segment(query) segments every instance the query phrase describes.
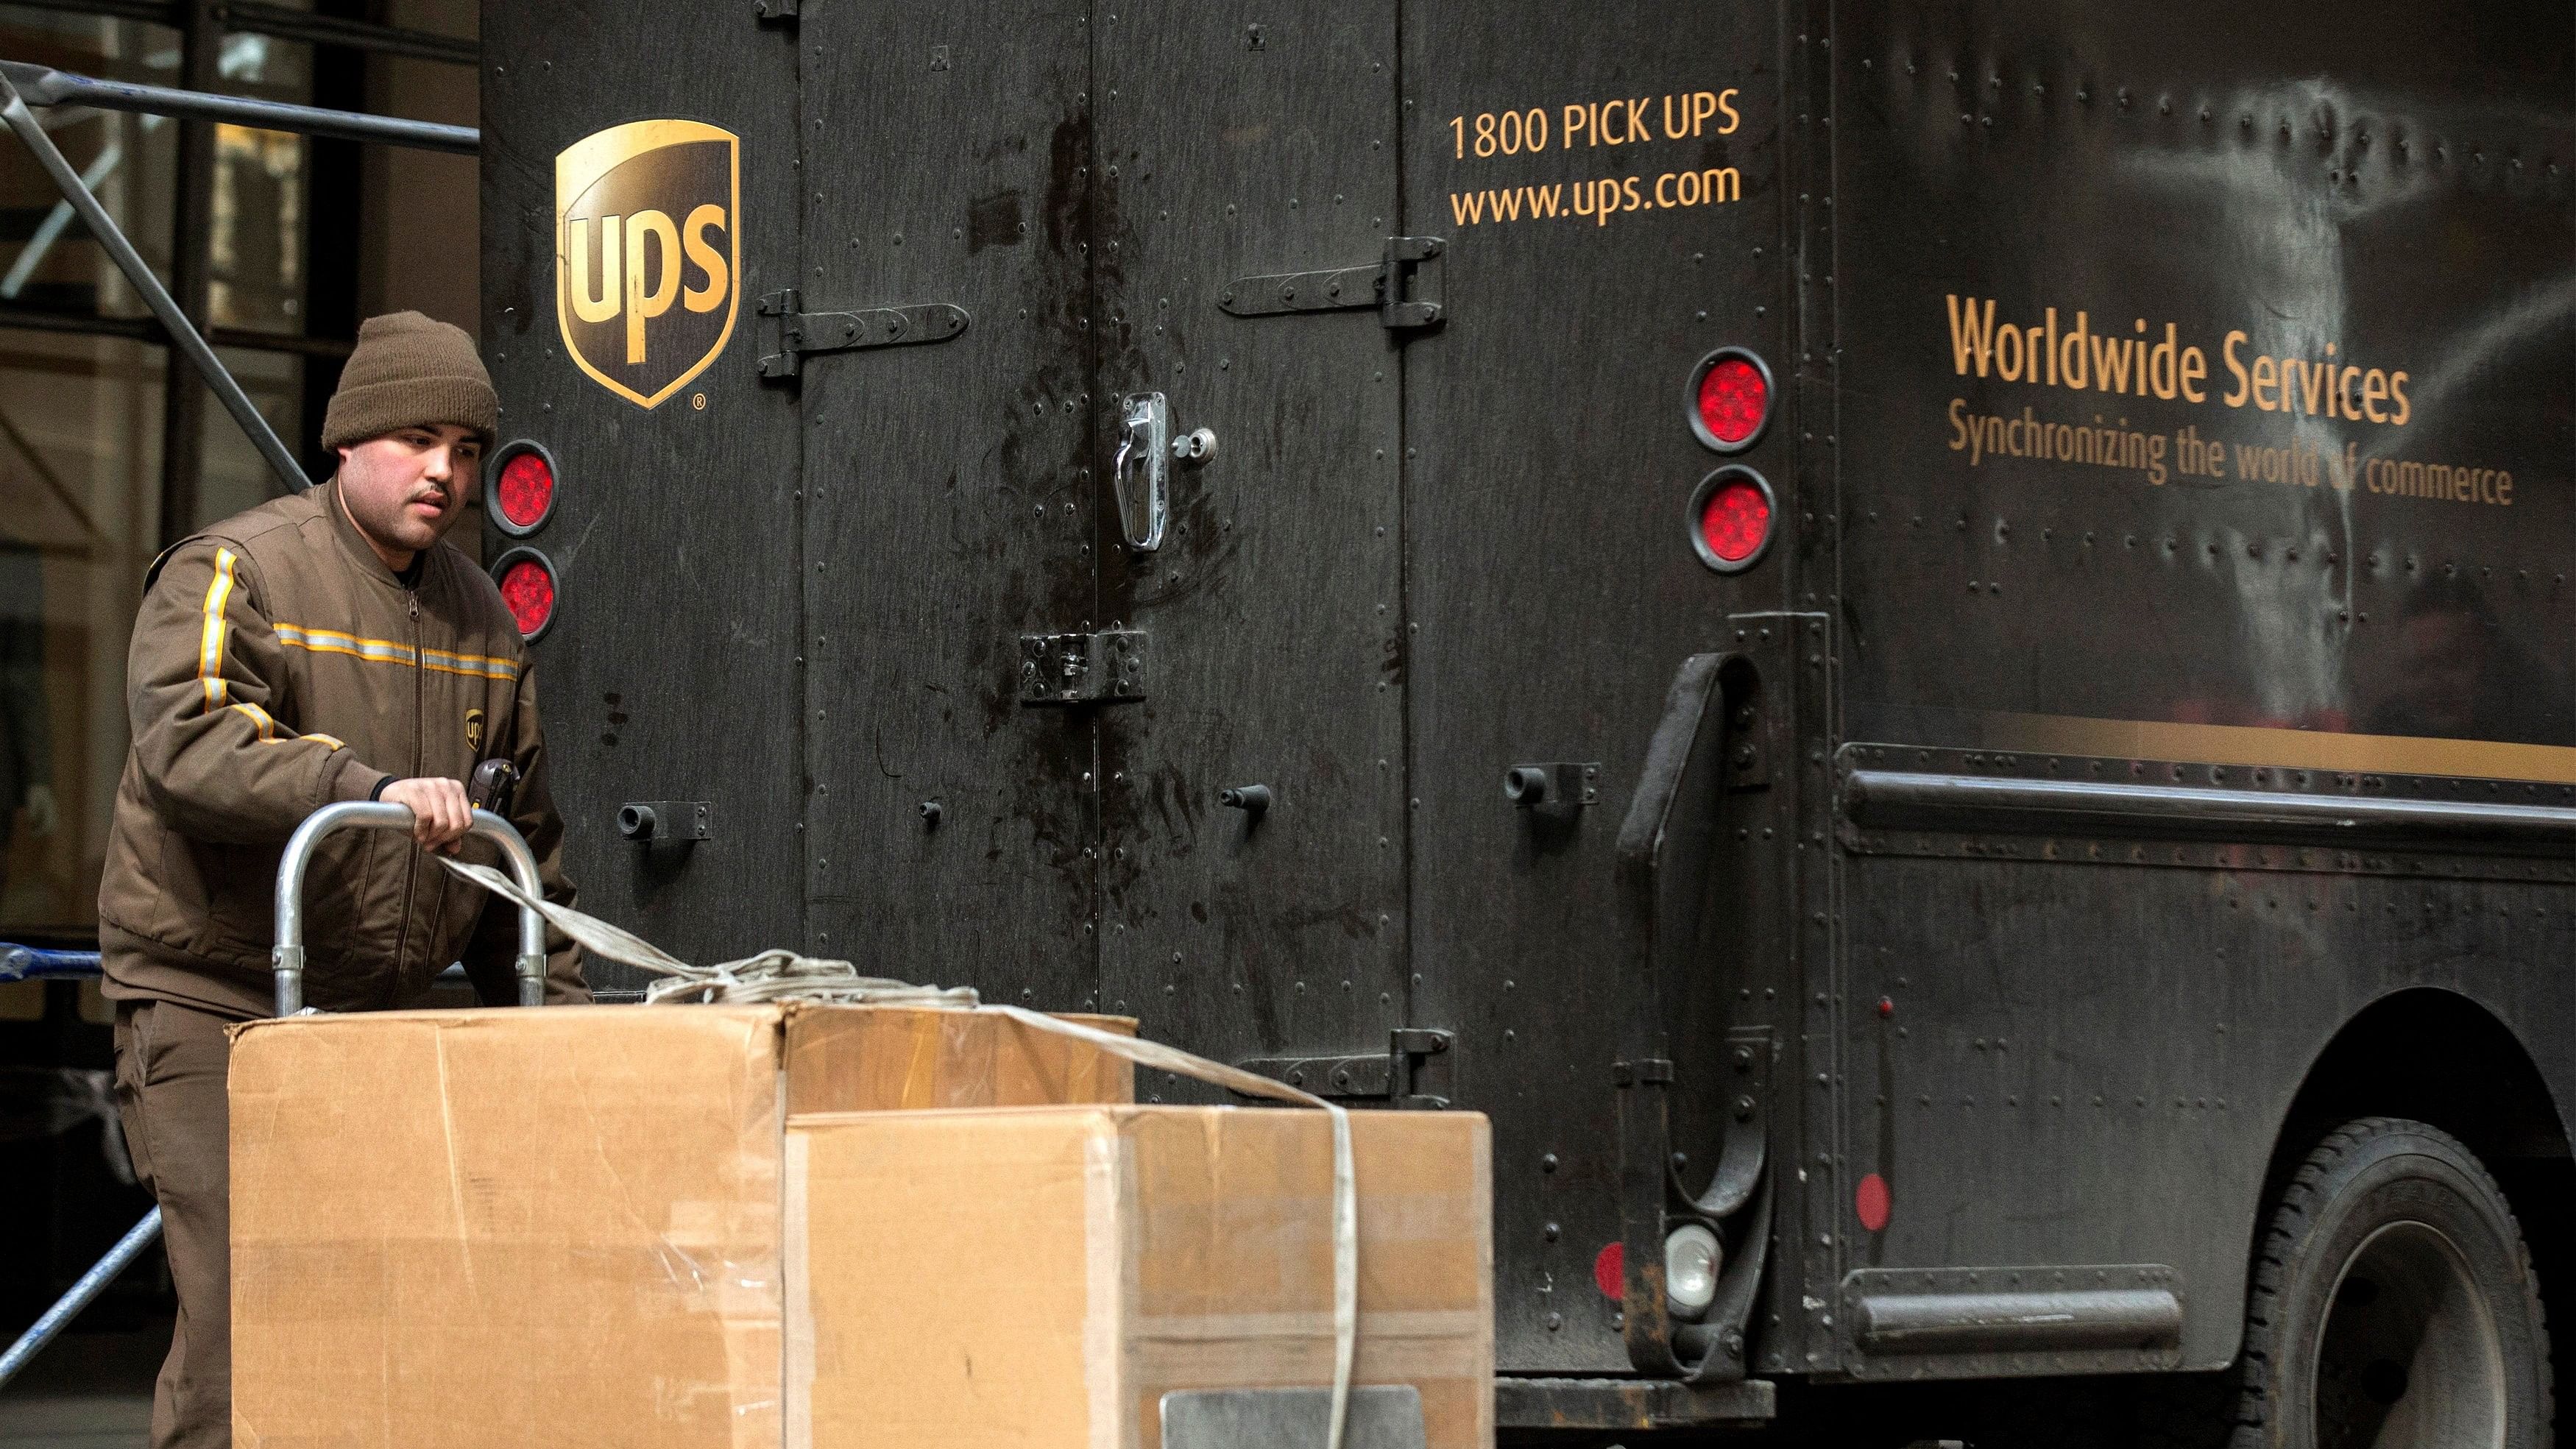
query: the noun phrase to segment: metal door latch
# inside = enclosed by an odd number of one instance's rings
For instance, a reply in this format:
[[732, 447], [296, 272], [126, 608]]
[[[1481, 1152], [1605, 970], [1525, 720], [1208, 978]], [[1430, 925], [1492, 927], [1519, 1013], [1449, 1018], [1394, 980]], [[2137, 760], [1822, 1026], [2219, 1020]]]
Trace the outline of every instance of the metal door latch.
[[1112, 484], [1123, 538], [1128, 548], [1144, 553], [1159, 549], [1168, 521], [1168, 473], [1172, 457], [1169, 406], [1162, 392], [1128, 394], [1122, 401], [1120, 438], [1112, 463]]
[[1383, 1101], [1398, 1109], [1445, 1110], [1450, 1098], [1421, 1092], [1424, 1063], [1451, 1050], [1453, 1033], [1437, 1029], [1399, 1028], [1391, 1030], [1385, 1053], [1348, 1056], [1254, 1058], [1237, 1063], [1243, 1070], [1270, 1077], [1323, 1098]]
[[1131, 550], [1148, 553], [1160, 548], [1168, 521], [1170, 467], [1176, 463], [1195, 467], [1204, 464], [1216, 452], [1217, 440], [1212, 430], [1202, 427], [1175, 435], [1168, 400], [1161, 392], [1127, 394], [1121, 401], [1121, 430], [1112, 465], [1112, 482], [1124, 541]]
[[1086, 633], [1021, 635], [1020, 703], [1032, 706], [1065, 706], [1127, 702], [1145, 699], [1145, 676], [1148, 635], [1145, 631], [1117, 630]]
[[1513, 765], [1507, 769], [1503, 785], [1503, 796], [1513, 804], [1527, 809], [1545, 806], [1589, 806], [1599, 802], [1600, 762], [1549, 762]]
[[1394, 331], [1435, 326], [1444, 316], [1439, 283], [1445, 244], [1439, 237], [1387, 237], [1380, 263], [1339, 269], [1242, 277], [1229, 282], [1220, 290], [1220, 307], [1229, 314], [1244, 318], [1301, 312], [1377, 309], [1383, 326]]
[[804, 356], [824, 353], [942, 342], [954, 339], [968, 329], [971, 317], [963, 308], [946, 302], [839, 312], [805, 312], [796, 288], [764, 294], [757, 307], [761, 317], [773, 319], [775, 347], [760, 358], [760, 374], [765, 380], [798, 377]]
[[712, 808], [710, 802], [661, 800], [628, 802], [619, 807], [616, 818], [617, 828], [626, 839], [649, 844], [686, 844], [711, 839]]

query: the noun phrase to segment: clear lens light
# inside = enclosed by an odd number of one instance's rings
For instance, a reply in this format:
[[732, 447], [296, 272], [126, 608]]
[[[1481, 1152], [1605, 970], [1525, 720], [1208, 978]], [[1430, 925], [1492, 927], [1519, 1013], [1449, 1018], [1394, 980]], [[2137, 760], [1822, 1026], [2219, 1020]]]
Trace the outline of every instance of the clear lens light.
[[1713, 1303], [1723, 1253], [1716, 1235], [1706, 1227], [1695, 1223], [1682, 1226], [1669, 1234], [1664, 1245], [1666, 1294], [1672, 1312], [1679, 1317], [1696, 1319]]

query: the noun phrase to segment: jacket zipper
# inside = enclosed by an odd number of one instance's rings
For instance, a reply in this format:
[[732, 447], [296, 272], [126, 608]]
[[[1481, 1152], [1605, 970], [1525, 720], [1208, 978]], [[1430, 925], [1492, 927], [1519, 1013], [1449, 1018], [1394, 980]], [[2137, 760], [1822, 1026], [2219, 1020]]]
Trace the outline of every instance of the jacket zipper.
[[[415, 706], [412, 714], [414, 749], [410, 778], [418, 778], [422, 775], [424, 730], [421, 726], [426, 707], [425, 674], [421, 660], [421, 639], [417, 590], [406, 589], [415, 685]], [[393, 994], [398, 995], [408, 964], [409, 934], [421, 861], [416, 847], [407, 867], [401, 919], [394, 962]]]

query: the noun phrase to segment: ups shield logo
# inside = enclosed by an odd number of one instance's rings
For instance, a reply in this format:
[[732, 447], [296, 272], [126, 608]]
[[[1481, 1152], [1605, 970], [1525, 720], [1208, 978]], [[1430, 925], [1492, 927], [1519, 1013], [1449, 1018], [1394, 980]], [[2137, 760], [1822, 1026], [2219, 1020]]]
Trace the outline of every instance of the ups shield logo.
[[556, 299], [560, 333], [573, 360], [595, 381], [644, 409], [654, 408], [704, 371], [728, 342], [738, 310], [740, 269], [739, 142], [733, 133], [692, 120], [654, 119], [623, 124], [592, 134], [560, 152], [556, 162]]

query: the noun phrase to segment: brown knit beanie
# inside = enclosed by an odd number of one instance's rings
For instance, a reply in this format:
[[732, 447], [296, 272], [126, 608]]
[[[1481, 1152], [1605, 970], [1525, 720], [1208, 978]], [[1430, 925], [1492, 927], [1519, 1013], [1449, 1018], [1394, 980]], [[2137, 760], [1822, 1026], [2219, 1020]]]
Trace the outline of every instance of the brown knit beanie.
[[471, 338], [461, 329], [411, 310], [365, 319], [326, 412], [320, 441], [326, 450], [350, 446], [402, 428], [450, 422], [477, 430], [487, 454], [493, 446], [498, 420], [497, 397]]

